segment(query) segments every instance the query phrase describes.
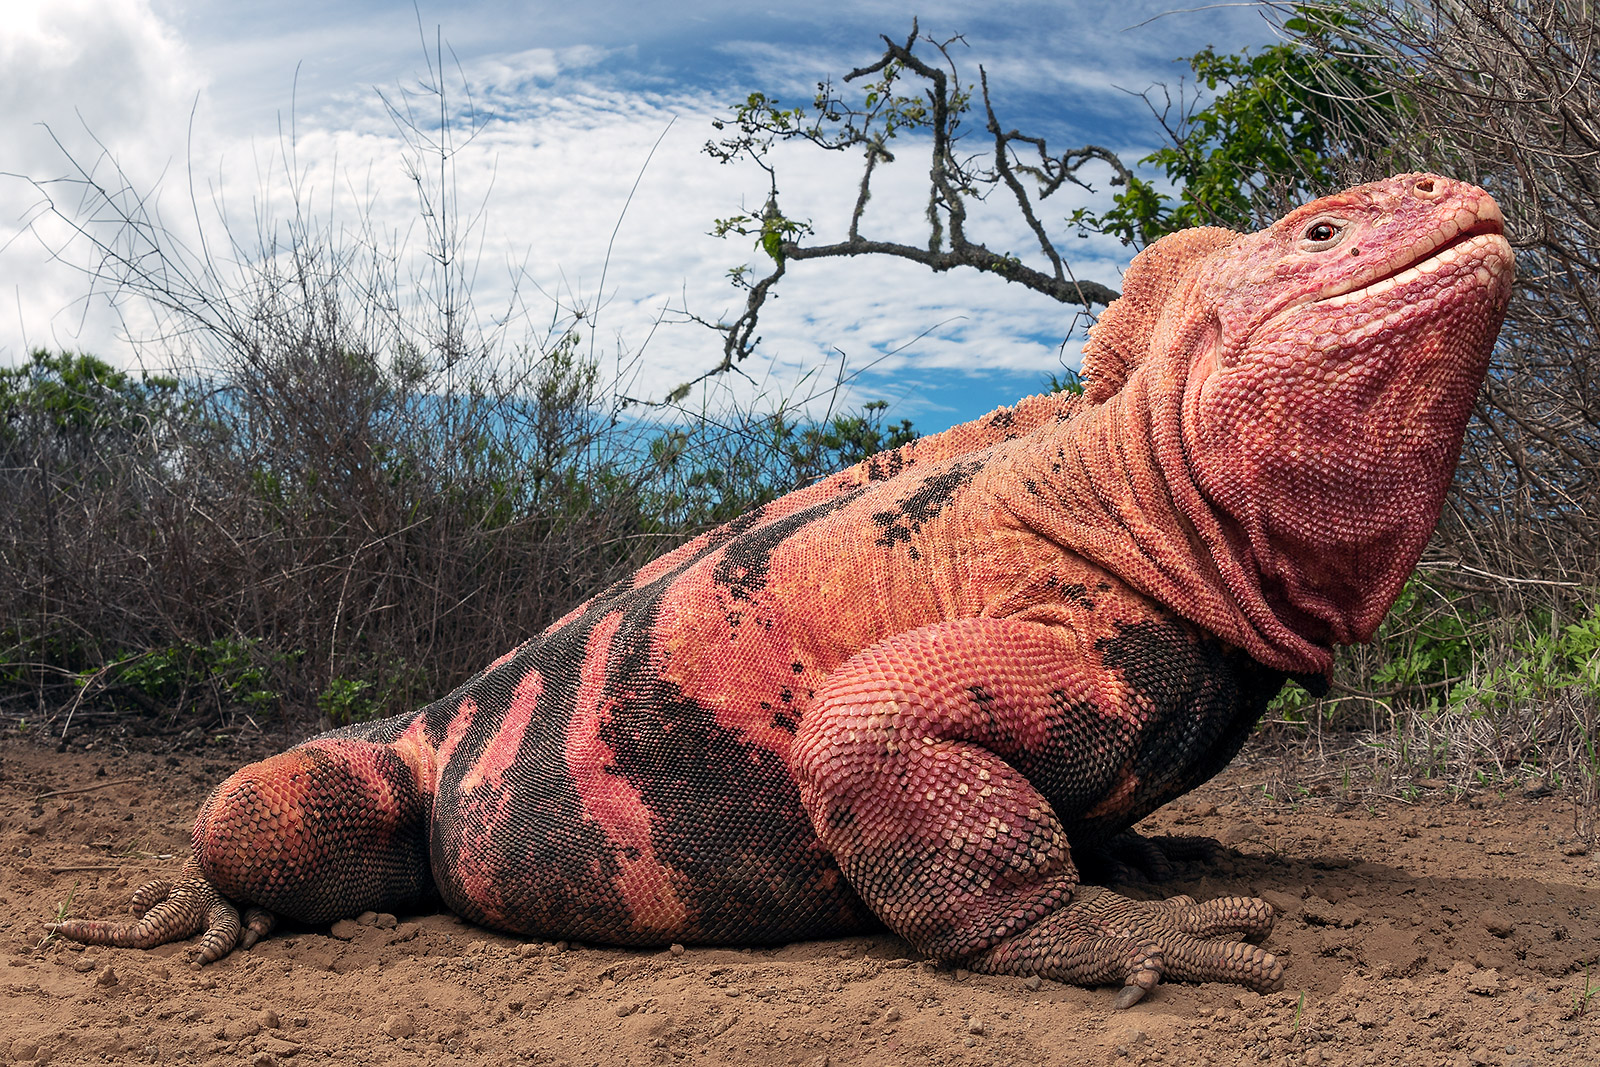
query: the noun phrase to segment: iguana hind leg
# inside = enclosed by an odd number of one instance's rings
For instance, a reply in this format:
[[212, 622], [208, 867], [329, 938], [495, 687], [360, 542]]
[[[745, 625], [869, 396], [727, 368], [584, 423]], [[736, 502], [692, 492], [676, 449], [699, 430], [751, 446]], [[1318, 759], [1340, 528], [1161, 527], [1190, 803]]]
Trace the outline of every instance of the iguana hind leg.
[[[433, 891], [428, 856], [428, 793], [396, 747], [348, 738], [315, 740], [241, 769], [213, 792], [200, 811], [193, 833], [193, 855], [174, 882], [154, 881], [134, 893], [133, 906], [143, 916], [131, 924], [75, 919], [50, 927], [61, 936], [88, 943], [147, 948], [204, 932], [197, 959], [209, 963], [238, 947], [248, 948], [272, 929], [276, 915], [318, 924], [371, 909], [394, 908], [419, 901]], [[248, 905], [242, 926], [234, 901]]]

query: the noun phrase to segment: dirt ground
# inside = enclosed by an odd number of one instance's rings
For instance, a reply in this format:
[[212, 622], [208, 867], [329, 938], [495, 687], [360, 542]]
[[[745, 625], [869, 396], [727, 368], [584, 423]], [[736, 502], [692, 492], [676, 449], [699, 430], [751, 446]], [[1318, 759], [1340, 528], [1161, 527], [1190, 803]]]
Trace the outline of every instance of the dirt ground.
[[328, 929], [288, 930], [203, 970], [188, 963], [185, 944], [146, 951], [99, 949], [45, 939], [43, 926], [64, 906], [80, 918], [122, 915], [133, 887], [179, 867], [195, 810], [215, 781], [276, 746], [258, 737], [244, 743], [83, 737], [64, 751], [10, 733], [0, 739], [0, 984], [0, 1063], [300, 1064], [323, 1062], [615, 1065], [732, 1062], [788, 1064], [1229, 1064], [1430, 1065], [1595, 1064], [1600, 1054], [1600, 966], [1586, 970], [1600, 955], [1599, 866], [1573, 839], [1573, 802], [1532, 787], [1453, 800], [1423, 782], [1392, 798], [1339, 799], [1327, 785], [1286, 789], [1282, 761], [1248, 754], [1220, 778], [1153, 817], [1146, 829], [1215, 835], [1229, 848], [1222, 861], [1164, 888], [1201, 897], [1244, 891], [1269, 898], [1281, 916], [1266, 945], [1288, 962], [1286, 989], [1265, 996], [1218, 984], [1164, 986], [1129, 1012], [1111, 1010], [1112, 991], [977, 975], [925, 963], [890, 935], [752, 949], [631, 950], [519, 941], [437, 914], [366, 917]]

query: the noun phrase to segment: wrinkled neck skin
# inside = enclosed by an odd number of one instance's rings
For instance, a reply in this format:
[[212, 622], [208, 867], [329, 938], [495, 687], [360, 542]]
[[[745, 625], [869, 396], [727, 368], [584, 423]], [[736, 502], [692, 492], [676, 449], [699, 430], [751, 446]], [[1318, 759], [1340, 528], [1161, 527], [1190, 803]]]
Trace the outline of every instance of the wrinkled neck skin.
[[1064, 424], [1039, 430], [1013, 457], [1025, 489], [1002, 502], [1026, 527], [1108, 569], [1151, 597], [1270, 665], [1299, 675], [1329, 671], [1332, 645], [1369, 641], [1419, 559], [1441, 513], [1468, 419], [1511, 293], [1514, 262], [1498, 206], [1484, 190], [1435, 175], [1409, 173], [1313, 201], [1253, 235], [1203, 229], [1173, 234], [1140, 253], [1127, 275], [1129, 293], [1096, 324], [1085, 359], [1096, 361], [1085, 410]]
[[1041, 431], [1032, 446], [1016, 449], [1023, 476], [1012, 483], [1030, 482], [1044, 492], [1010, 494], [1004, 505], [1024, 526], [1047, 539], [1098, 564], [1157, 601], [1269, 665], [1292, 673], [1325, 674], [1333, 664], [1330, 646], [1296, 626], [1303, 621], [1293, 606], [1267, 594], [1260, 563], [1237, 523], [1213, 506], [1195, 482], [1182, 453], [1181, 416], [1185, 380], [1161, 370], [1172, 365], [1164, 362], [1141, 366], [1118, 393], [1061, 426]]

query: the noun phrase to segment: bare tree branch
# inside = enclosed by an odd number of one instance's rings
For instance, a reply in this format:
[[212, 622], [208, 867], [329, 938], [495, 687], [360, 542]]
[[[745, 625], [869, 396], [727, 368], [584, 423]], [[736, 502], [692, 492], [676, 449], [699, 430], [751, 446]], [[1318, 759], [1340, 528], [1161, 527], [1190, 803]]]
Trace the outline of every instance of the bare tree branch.
[[[791, 262], [877, 255], [909, 260], [940, 273], [963, 267], [993, 274], [1060, 302], [1088, 309], [1108, 304], [1120, 294], [1108, 285], [1075, 278], [1039, 216], [1038, 203], [1068, 184], [1092, 189], [1079, 173], [1091, 164], [1110, 168], [1112, 185], [1127, 181], [1128, 171], [1114, 153], [1093, 144], [1052, 156], [1044, 138], [1003, 130], [989, 94], [986, 72], [980, 67], [986, 129], [993, 139], [990, 152], [963, 158], [958, 153], [973, 95], [972, 86], [963, 87], [950, 49], [964, 40], [958, 36], [941, 41], [920, 34], [916, 21], [903, 43], [883, 36], [884, 51], [876, 61], [848, 72], [842, 82], [860, 86], [860, 103], [848, 102], [829, 80], [820, 84], [810, 108], [782, 109], [778, 100], [756, 92], [715, 125], [730, 135], [707, 143], [704, 151], [720, 161], [748, 160], [759, 164], [769, 175], [769, 193], [761, 212], [717, 220], [715, 234], [752, 236], [774, 264], [770, 272], [752, 283], [747, 266], [731, 271], [734, 282], [747, 290], [743, 311], [733, 322], [710, 322], [685, 311], [689, 319], [705, 323], [723, 334], [723, 358], [714, 368], [674, 392], [728, 370], [750, 355], [760, 340], [757, 330], [762, 309]], [[778, 178], [770, 153], [775, 144], [800, 139], [828, 151], [861, 151], [864, 162], [844, 240], [809, 244], [810, 223], [789, 218], [780, 208]], [[897, 160], [891, 145], [902, 134], [918, 134], [928, 154], [928, 239], [922, 246], [862, 236], [862, 229], [878, 169]], [[1002, 185], [1010, 192], [1049, 269], [1038, 269], [1011, 252], [998, 252], [968, 235], [968, 204]], [[931, 63], [914, 52], [919, 43], [931, 46], [938, 57]], [[1031, 147], [1030, 163], [1018, 158], [1018, 146]], [[1030, 192], [1021, 176], [1031, 179], [1036, 188]], [[900, 87], [911, 78], [912, 92]]]

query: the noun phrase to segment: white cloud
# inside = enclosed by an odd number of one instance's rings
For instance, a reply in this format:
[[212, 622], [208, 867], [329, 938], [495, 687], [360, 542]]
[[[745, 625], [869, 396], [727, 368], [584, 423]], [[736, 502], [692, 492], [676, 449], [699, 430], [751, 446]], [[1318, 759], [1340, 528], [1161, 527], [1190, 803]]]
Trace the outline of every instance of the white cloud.
[[[44, 192], [17, 177], [56, 178], [70, 175], [56, 139], [81, 161], [93, 162], [103, 150], [117, 161], [134, 184], [148, 188], [171, 161], [174, 146], [181, 147], [192, 102], [205, 85], [181, 39], [151, 11], [147, 0], [23, 0], [10, 4], [0, 26], [0, 142], [7, 146], [2, 165], [10, 175], [0, 179], [0, 359], [19, 359], [27, 345], [77, 345], [87, 281], [81, 274], [57, 262], [24, 231], [35, 223], [48, 246], [61, 247], [70, 234], [43, 213], [45, 195], [71, 205], [75, 187], [55, 183]], [[103, 337], [99, 326], [86, 326], [95, 344]]]
[[[766, 178], [755, 166], [723, 167], [700, 152], [713, 116], [752, 85], [803, 87], [875, 54], [872, 34], [815, 33], [810, 22], [734, 18], [742, 8], [706, 9], [697, 27], [634, 5], [602, 4], [611, 14], [589, 38], [557, 19], [543, 43], [522, 23], [497, 26], [487, 8], [451, 12], [444, 74], [453, 87], [458, 57], [483, 127], [449, 160], [463, 220], [478, 220], [465, 248], [477, 257], [475, 292], [484, 313], [504, 310], [517, 292], [535, 332], [551, 321], [547, 295], [598, 320], [596, 352], [622, 356], [608, 365], [633, 375], [629, 391], [657, 396], [720, 359], [720, 337], [694, 324], [657, 325], [664, 308], [683, 308], [710, 319], [736, 316], [744, 299], [724, 278], [731, 265], [768, 266], [746, 240], [708, 237], [713, 218], [761, 206]], [[225, 247], [211, 207], [225, 202], [236, 237], [254, 234], [256, 217], [287, 218], [293, 212], [279, 151], [291, 147], [298, 192], [320, 222], [354, 240], [360, 219], [410, 245], [409, 270], [424, 274], [428, 261], [402, 139], [373, 86], [400, 105], [424, 68], [414, 15], [291, 7], [274, 20], [256, 9], [246, 33], [221, 33], [219, 26], [171, 9], [166, 23], [145, 0], [35, 2], [0, 28], [0, 138], [26, 146], [8, 157], [8, 169], [38, 177], [60, 174], [64, 161], [47, 139], [27, 141], [23, 123], [36, 118], [79, 132], [74, 105], [141, 191], [160, 185], [159, 205], [175, 236], [195, 246], [188, 178], [191, 167], [212, 247]], [[762, 321], [766, 367], [746, 368], [764, 390], [783, 395], [837, 368], [841, 348], [853, 370], [873, 365], [872, 394], [907, 390], [898, 414], [938, 408], [914, 392], [931, 372], [1034, 376], [1060, 368], [1059, 342], [1073, 327], [1073, 310], [989, 276], [932, 273], [908, 263], [863, 260], [794, 264]], [[38, 195], [21, 181], [0, 181], [0, 361], [21, 358], [26, 343], [84, 347], [120, 359], [119, 328], [152, 329], [149, 316], [130, 306], [126, 325], [100, 306], [82, 307], [83, 277], [48, 258], [18, 227], [38, 216]], [[1166, 59], [1192, 48], [1174, 30], [1133, 49], [1086, 14], [1059, 16], [1053, 4], [996, 7], [963, 65], [983, 60], [1007, 93], [1107, 95], [1105, 63], [1136, 71], [1152, 49]], [[814, 220], [819, 241], [842, 237], [857, 180], [858, 159], [799, 147], [778, 152], [783, 204], [790, 215]], [[879, 172], [863, 233], [909, 242], [923, 240], [926, 165], [913, 142], [903, 142], [900, 162]], [[972, 236], [1039, 265], [1037, 244], [999, 194], [973, 211]], [[1078, 276], [1114, 285], [1128, 253], [1113, 241], [1072, 239], [1065, 249]], [[697, 80], [662, 65], [661, 55], [685, 32], [715, 67]], [[902, 33], [910, 23], [893, 3], [839, 6], [856, 23]], [[1057, 235], [1080, 194], [1072, 190], [1043, 211]], [[438, 102], [415, 98], [413, 116], [428, 129]], [[92, 143], [74, 131], [73, 154], [93, 159]], [[924, 17], [954, 28], [966, 11]], [[65, 235], [45, 221], [42, 235], [58, 244]]]

